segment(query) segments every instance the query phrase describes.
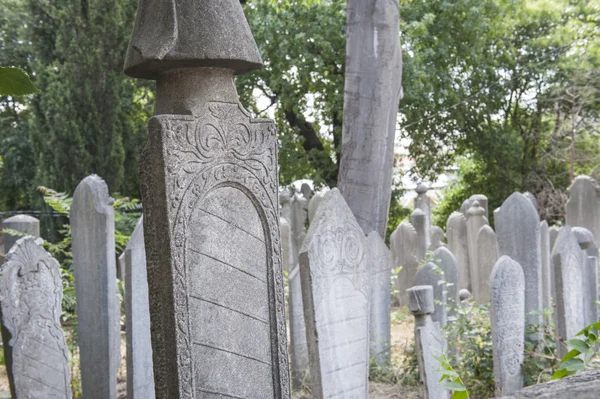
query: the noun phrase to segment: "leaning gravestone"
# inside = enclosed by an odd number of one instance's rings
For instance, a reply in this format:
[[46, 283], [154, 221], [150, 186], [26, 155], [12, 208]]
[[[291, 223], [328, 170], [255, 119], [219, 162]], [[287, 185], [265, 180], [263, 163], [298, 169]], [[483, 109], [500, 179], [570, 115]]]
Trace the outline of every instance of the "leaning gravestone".
[[478, 287], [476, 291], [479, 297], [475, 297], [475, 301], [479, 304], [486, 304], [490, 302], [490, 278], [493, 268], [499, 257], [497, 240], [496, 235], [492, 228], [488, 225], [484, 225], [480, 229], [477, 235], [477, 243], [476, 247], [477, 251], [478, 266], [479, 272], [479, 278], [476, 283]]
[[337, 397], [368, 398], [369, 340], [369, 306], [370, 276], [367, 260], [366, 238], [348, 206], [336, 188], [327, 193], [310, 227], [303, 247], [300, 254], [300, 270], [309, 355], [311, 379], [311, 391], [314, 398], [320, 399]]
[[435, 307], [431, 317], [434, 322], [438, 322], [441, 328], [447, 324], [447, 300], [448, 294], [445, 285], [447, 282], [443, 270], [431, 261], [418, 268], [415, 280], [415, 286], [432, 286], [435, 303]]
[[582, 292], [584, 284], [583, 267], [586, 255], [580, 248], [575, 235], [569, 226], [565, 226], [561, 230], [553, 249], [551, 258], [555, 287], [557, 346], [558, 357], [562, 358], [567, 352], [566, 341], [574, 337], [579, 331], [585, 327], [585, 310]]
[[426, 215], [421, 209], [417, 208], [412, 213], [410, 216], [410, 220], [412, 225], [417, 233], [417, 245], [416, 256], [418, 261], [421, 261], [425, 256], [431, 244], [430, 229], [428, 224], [428, 220]]
[[[506, 255], [520, 264], [524, 271], [525, 279], [525, 305], [526, 323], [537, 325], [542, 322], [541, 316], [540, 312], [543, 308], [542, 279], [542, 263], [540, 239], [540, 223], [538, 214], [530, 200], [520, 193], [515, 192], [502, 204], [495, 218], [499, 252], [501, 256]], [[531, 336], [532, 340], [537, 337]]]
[[406, 294], [406, 290], [413, 285], [418, 265], [416, 254], [418, 242], [418, 234], [410, 222], [403, 221], [390, 236], [390, 247], [392, 254], [394, 268], [401, 268], [396, 279], [396, 285], [397, 297], [399, 306], [404, 306], [408, 305]]
[[70, 382], [70, 370], [67, 345], [60, 321], [62, 298], [62, 281], [58, 262], [43, 249], [42, 240], [28, 236], [18, 240], [6, 256], [6, 262], [2, 267], [2, 280], [0, 286], [0, 301], [2, 305], [2, 322], [9, 332], [11, 337], [9, 345], [12, 349], [12, 369], [14, 377], [14, 398], [49, 399], [64, 399], [72, 397]]
[[117, 297], [116, 279], [113, 199], [109, 195], [106, 183], [99, 176], [91, 175], [82, 180], [74, 192], [70, 215], [72, 234], [73, 265], [76, 291], [78, 324], [78, 338], [82, 387], [82, 395], [87, 399], [114, 399], [117, 395], [116, 387], [118, 370], [121, 358], [120, 349], [120, 332], [119, 301]]
[[304, 316], [301, 286], [301, 281], [299, 271], [299, 264], [289, 273], [289, 297], [288, 301], [289, 311], [290, 345], [291, 365], [291, 369], [293, 388], [299, 390], [306, 386], [309, 381], [309, 366], [308, 351], [306, 337], [306, 330]]
[[391, 346], [390, 293], [391, 274], [392, 264], [392, 255], [382, 239], [375, 230], [368, 235], [367, 240], [369, 259], [369, 269], [371, 274], [370, 317], [370, 356], [378, 366], [382, 367], [390, 362], [391, 350]]
[[511, 394], [523, 388], [523, 369], [525, 326], [524, 322], [525, 316], [525, 284], [523, 270], [519, 264], [507, 256], [502, 256], [496, 263], [492, 271], [490, 279], [491, 287], [491, 311], [490, 315], [491, 323], [494, 372], [496, 389], [496, 395]]
[[478, 253], [477, 248], [477, 239], [480, 228], [489, 223], [485, 215], [485, 209], [481, 207], [478, 201], [473, 200], [467, 214], [467, 234], [469, 254], [470, 282], [471, 292], [474, 298], [479, 301], [480, 296], [479, 287], [481, 278], [480, 275], [479, 261], [477, 257]]
[[447, 389], [442, 386], [440, 381], [441, 377], [439, 362], [434, 358], [441, 356], [444, 350], [444, 346], [439, 326], [432, 319], [431, 314], [434, 310], [434, 298], [432, 286], [426, 286], [415, 286], [407, 291], [409, 303], [409, 309], [415, 318], [415, 341], [422, 395], [423, 399], [448, 399], [450, 395]]
[[598, 321], [598, 314], [596, 301], [598, 300], [598, 247], [596, 246], [594, 237], [591, 231], [582, 227], [573, 227], [572, 230], [576, 237], [580, 247], [586, 254], [582, 267], [583, 275], [583, 289], [582, 293], [583, 297], [585, 313], [585, 326], [589, 325]]
[[157, 398], [235, 397], [290, 398], [283, 277], [281, 263], [277, 169], [277, 138], [273, 121], [252, 118], [240, 104], [233, 80], [233, 76], [261, 68], [261, 59], [240, 3], [233, 0], [196, 2], [141, 0], [125, 62], [125, 73], [132, 77], [157, 80], [155, 116], [149, 121], [149, 141], [142, 155], [140, 166], [149, 289], [155, 389]]
[[540, 224], [540, 242], [542, 261], [542, 286], [543, 306], [545, 310], [552, 306], [552, 284], [550, 262], [551, 247], [550, 246], [550, 230], [547, 221], [543, 220]]
[[566, 224], [572, 227], [584, 227], [591, 231], [594, 235], [596, 241], [600, 246], [600, 187], [594, 179], [588, 176], [578, 176], [568, 189], [569, 196], [566, 207]]
[[150, 329], [150, 322], [148, 288], [146, 266], [146, 254], [144, 245], [143, 226], [143, 217], [138, 221], [125, 250], [125, 261], [126, 265], [125, 280], [125, 296], [127, 352], [127, 399], [155, 399], [154, 383]]
[[447, 234], [448, 248], [455, 255], [458, 265], [458, 273], [459, 277], [458, 284], [459, 289], [466, 289], [471, 290], [468, 244], [467, 229], [467, 219], [465, 215], [460, 212], [453, 212], [448, 219], [447, 224]]

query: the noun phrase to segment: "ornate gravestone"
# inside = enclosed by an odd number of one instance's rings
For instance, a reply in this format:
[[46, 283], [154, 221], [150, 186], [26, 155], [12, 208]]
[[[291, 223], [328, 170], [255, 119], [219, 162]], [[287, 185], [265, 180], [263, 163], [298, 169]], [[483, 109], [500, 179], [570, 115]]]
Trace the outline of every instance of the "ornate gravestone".
[[382, 367], [390, 362], [391, 333], [390, 306], [390, 291], [392, 260], [392, 255], [382, 239], [377, 232], [373, 231], [367, 236], [367, 244], [369, 252], [369, 268], [371, 275], [370, 320], [370, 357], [375, 361], [377, 365]]
[[474, 201], [478, 201], [479, 205], [484, 209], [484, 216], [488, 219], [489, 219], [488, 214], [488, 204], [489, 202], [487, 196], [486, 196], [482, 194], [474, 194], [469, 198], [470, 204], [469, 208], [473, 203]]
[[415, 280], [415, 286], [431, 286], [433, 290], [433, 294], [435, 302], [435, 307], [432, 313], [431, 318], [434, 322], [438, 322], [440, 327], [446, 326], [447, 320], [447, 290], [445, 286], [446, 278], [443, 271], [436, 264], [429, 262], [417, 269]]
[[540, 224], [540, 241], [542, 265], [542, 286], [543, 306], [545, 310], [552, 306], [551, 282], [550, 253], [551, 255], [550, 238], [550, 230], [547, 221], [543, 220]]
[[584, 259], [584, 264], [582, 265], [583, 277], [583, 295], [585, 314], [585, 326], [589, 325], [598, 321], [598, 314], [596, 301], [598, 300], [598, 251], [593, 234], [590, 230], [582, 227], [573, 227], [572, 230], [576, 237], [580, 247], [587, 255]]
[[82, 180], [74, 192], [70, 215], [72, 235], [73, 266], [76, 290], [78, 325], [78, 341], [80, 352], [80, 363], [83, 397], [93, 399], [114, 399], [117, 395], [117, 375], [121, 359], [120, 346], [120, 312], [116, 281], [114, 223], [113, 199], [109, 196], [107, 184], [95, 174]]
[[479, 261], [477, 257], [478, 253], [477, 248], [477, 237], [481, 227], [488, 224], [487, 218], [485, 216], [485, 209], [481, 207], [478, 201], [475, 200], [471, 202], [471, 206], [467, 212], [467, 235], [469, 254], [470, 280], [471, 293], [477, 302], [481, 296], [479, 292], [480, 282], [481, 279], [480, 274]]
[[[520, 193], [515, 192], [503, 203], [495, 218], [499, 255], [506, 255], [520, 264], [524, 271], [525, 279], [525, 307], [526, 323], [536, 325], [542, 322], [541, 314], [534, 312], [540, 312], [543, 308], [542, 279], [542, 264], [540, 238], [540, 223], [538, 214], [530, 200]], [[537, 338], [532, 334], [531, 339]]]
[[525, 315], [525, 284], [523, 270], [519, 264], [507, 256], [502, 256], [495, 265], [490, 278], [491, 284], [491, 326], [493, 349], [493, 357], [496, 392], [497, 396], [512, 394], [523, 387], [523, 371], [525, 327], [524, 323]]
[[58, 262], [43, 249], [41, 239], [36, 240], [30, 236], [18, 239], [6, 256], [6, 262], [2, 267], [2, 280], [0, 286], [0, 301], [2, 305], [2, 321], [11, 336], [9, 344], [12, 349], [12, 368], [14, 379], [14, 398], [46, 399], [67, 399], [72, 397], [70, 382], [70, 370], [67, 344], [60, 323], [62, 296], [62, 282]]
[[444, 346], [441, 334], [438, 325], [432, 321], [431, 314], [434, 310], [434, 298], [432, 286], [415, 286], [407, 291], [409, 305], [409, 309], [415, 318], [415, 341], [421, 385], [422, 397], [426, 399], [448, 399], [450, 396], [446, 388], [443, 387], [440, 382], [441, 375], [439, 362], [435, 358], [435, 356], [441, 356], [444, 350]]
[[448, 248], [455, 255], [458, 265], [458, 273], [459, 277], [458, 284], [458, 288], [471, 290], [468, 246], [467, 225], [467, 218], [462, 212], [453, 212], [448, 219], [446, 228], [447, 234]]
[[144, 245], [143, 226], [143, 217], [138, 221], [125, 250], [125, 294], [127, 353], [127, 399], [155, 399], [150, 327], [150, 321], [147, 274], [146, 269], [146, 254]]
[[477, 282], [478, 290], [477, 288], [478, 296], [474, 298], [478, 304], [490, 303], [490, 277], [494, 266], [499, 257], [496, 235], [492, 228], [488, 225], [484, 225], [480, 229], [477, 235], [477, 246], [476, 244], [479, 274], [479, 278]]
[[412, 213], [410, 216], [411, 223], [417, 233], [417, 243], [416, 256], [418, 261], [421, 261], [425, 256], [430, 246], [430, 236], [427, 216], [421, 209], [417, 208]]
[[600, 244], [600, 187], [594, 179], [588, 176], [578, 176], [568, 189], [569, 197], [566, 207], [566, 224], [572, 227], [584, 227], [591, 231], [594, 235], [597, 244]]
[[575, 235], [569, 226], [565, 226], [561, 230], [554, 246], [551, 258], [555, 287], [557, 347], [558, 357], [562, 358], [567, 352], [566, 341], [574, 337], [579, 331], [585, 327], [585, 314], [584, 299], [582, 294], [584, 282], [583, 267], [586, 255], [580, 248]]
[[141, 184], [145, 215], [144, 226], [150, 299], [151, 328], [156, 397], [161, 398], [199, 398], [221, 396], [247, 398], [290, 398], [279, 221], [277, 162], [277, 141], [273, 121], [252, 118], [240, 105], [233, 80], [234, 75], [259, 69], [262, 61], [238, 0], [196, 2], [141, 0], [125, 64], [125, 73], [133, 77], [157, 80], [155, 116], [149, 121], [149, 140], [141, 158]]
[[444, 245], [443, 241], [446, 239], [446, 235], [442, 228], [441, 228], [437, 226], [432, 226], [430, 232], [430, 241], [431, 243], [429, 249], [430, 251], [434, 251]]
[[418, 261], [416, 255], [418, 236], [416, 231], [410, 223], [403, 221], [390, 236], [390, 247], [392, 254], [394, 268], [401, 268], [397, 276], [396, 283], [397, 298], [400, 307], [408, 305], [406, 294], [406, 290], [413, 286], [414, 281], [418, 265]]
[[310, 227], [303, 247], [300, 254], [300, 269], [312, 384], [311, 391], [314, 398], [320, 399], [337, 397], [368, 398], [369, 340], [369, 302], [370, 280], [365, 236], [348, 206], [336, 188], [327, 193]]
[[298, 264], [289, 274], [289, 297], [288, 301], [289, 311], [290, 345], [291, 365], [292, 381], [294, 389], [301, 389], [309, 383], [309, 365], [308, 350], [306, 338], [306, 329], [304, 315], [301, 285], [300, 268]]

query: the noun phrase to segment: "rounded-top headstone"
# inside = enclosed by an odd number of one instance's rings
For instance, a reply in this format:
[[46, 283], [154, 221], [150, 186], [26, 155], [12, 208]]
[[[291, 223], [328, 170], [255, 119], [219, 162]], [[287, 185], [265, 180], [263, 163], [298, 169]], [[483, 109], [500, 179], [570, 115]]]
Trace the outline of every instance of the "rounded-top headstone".
[[415, 286], [407, 290], [409, 310], [415, 315], [424, 315], [433, 313], [435, 308], [433, 293], [433, 288], [427, 285], [425, 286]]
[[[0, 230], [5, 229], [9, 229], [17, 231], [24, 234], [32, 236], [36, 238], [40, 236], [40, 221], [34, 217], [28, 215], [18, 214], [4, 220], [0, 226]], [[22, 236], [15, 236], [8, 234], [3, 234], [4, 242], [4, 253], [8, 253], [11, 248]]]
[[476, 216], [485, 216], [485, 209], [480, 205], [479, 201], [475, 200], [471, 202], [471, 205], [467, 212], [467, 216], [469, 217]]
[[595, 241], [593, 233], [589, 230], [583, 227], [572, 227], [571, 229], [575, 236], [581, 249], [587, 249], [595, 245]]

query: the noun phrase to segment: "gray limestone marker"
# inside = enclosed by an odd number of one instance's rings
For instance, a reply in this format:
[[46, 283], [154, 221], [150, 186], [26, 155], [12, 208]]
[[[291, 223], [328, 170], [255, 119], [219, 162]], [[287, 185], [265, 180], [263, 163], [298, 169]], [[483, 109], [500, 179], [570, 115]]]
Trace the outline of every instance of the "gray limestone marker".
[[481, 297], [479, 292], [480, 280], [480, 272], [477, 247], [477, 236], [482, 226], [489, 224], [485, 215], [485, 209], [480, 206], [479, 201], [473, 201], [467, 213], [467, 234], [469, 253], [470, 281], [471, 292], [476, 300]]
[[479, 205], [483, 208], [485, 212], [484, 215], [488, 220], [489, 218], [489, 204], [488, 197], [482, 194], [473, 194], [469, 199], [471, 207], [474, 201], [478, 201]]
[[453, 212], [448, 219], [447, 224], [447, 235], [448, 247], [456, 258], [458, 265], [458, 273], [459, 277], [458, 284], [459, 289], [466, 289], [471, 290], [471, 285], [469, 261], [467, 225], [467, 219], [465, 215], [459, 212]]
[[[500, 255], [506, 255], [520, 264], [523, 269], [525, 277], [525, 303], [526, 323], [536, 325], [542, 322], [541, 315], [531, 312], [540, 312], [543, 308], [542, 279], [542, 261], [540, 239], [540, 223], [538, 214], [530, 200], [520, 193], [515, 192], [504, 202], [496, 216], [496, 231]], [[536, 339], [535, 335], [530, 338]]]
[[561, 228], [558, 226], [554, 225], [549, 228], [550, 242], [550, 251], [551, 253], [553, 248]]
[[143, 216], [138, 222], [127, 245], [125, 252], [126, 272], [125, 284], [127, 355], [127, 399], [155, 399], [150, 327], [150, 322], [148, 288], [146, 268], [146, 257], [143, 232]]
[[445, 244], [442, 242], [446, 239], [446, 235], [442, 228], [441, 228], [437, 226], [432, 226], [430, 232], [430, 239], [431, 243], [429, 249], [430, 251], [434, 251]]
[[415, 318], [415, 342], [421, 383], [422, 397], [426, 399], [448, 399], [450, 395], [447, 389], [442, 386], [440, 382], [441, 375], [439, 362], [435, 358], [435, 356], [442, 356], [444, 349], [444, 345], [438, 325], [432, 320], [431, 313], [434, 312], [434, 298], [432, 286], [426, 286], [415, 286], [407, 291], [409, 302], [409, 309]]
[[412, 225], [417, 233], [417, 243], [416, 256], [418, 261], [421, 261], [425, 256], [430, 247], [431, 243], [430, 231], [426, 214], [421, 209], [417, 208], [412, 213], [410, 216], [410, 220]]
[[78, 340], [80, 353], [82, 393], [85, 398], [114, 399], [117, 394], [116, 388], [118, 368], [121, 360], [120, 347], [120, 332], [119, 301], [117, 297], [116, 279], [113, 199], [109, 195], [106, 183], [99, 176], [91, 175], [82, 180], [74, 192], [70, 215], [72, 234], [73, 265], [76, 290], [78, 325]]
[[133, 77], [157, 80], [155, 116], [149, 121], [149, 141], [141, 157], [140, 172], [150, 303], [151, 329], [156, 397], [173, 399], [213, 396], [290, 398], [289, 373], [279, 219], [276, 131], [272, 121], [252, 118], [240, 104], [233, 80], [233, 76], [261, 68], [261, 58], [239, 1], [233, 0], [189, 2], [177, 1], [141, 0], [125, 62], [125, 73]]
[[583, 274], [583, 295], [585, 314], [585, 326], [589, 325], [598, 321], [598, 314], [596, 301], [598, 300], [598, 247], [596, 246], [594, 237], [591, 231], [582, 227], [573, 227], [572, 230], [576, 237], [580, 247], [587, 255], [582, 266]]
[[306, 234], [306, 227], [305, 227], [308, 216], [307, 207], [308, 209], [308, 201], [302, 196], [298, 194], [294, 194], [291, 201], [290, 211], [291, 209], [290, 217], [291, 255], [290, 266], [295, 267], [298, 263], [298, 255], [301, 247], [302, 247]]
[[497, 396], [512, 394], [523, 387], [523, 371], [525, 327], [524, 323], [525, 315], [525, 279], [522, 267], [508, 256], [502, 256], [495, 265], [490, 278], [491, 282], [491, 311], [490, 315], [493, 349], [493, 358], [496, 392]]
[[18, 240], [12, 247], [6, 256], [6, 262], [2, 267], [2, 279], [0, 285], [0, 301], [2, 305], [2, 322], [9, 332], [11, 337], [9, 344], [12, 349], [12, 368], [14, 379], [14, 398], [67, 399], [72, 397], [70, 382], [70, 370], [67, 345], [60, 321], [63, 292], [59, 263], [44, 250], [41, 239], [35, 240], [31, 235]]
[[300, 273], [299, 272], [299, 264], [289, 273], [289, 316], [291, 365], [292, 381], [294, 389], [301, 389], [309, 384], [309, 363], [308, 350], [306, 338], [306, 329], [304, 315]]
[[432, 207], [430, 198], [427, 195], [429, 188], [420, 182], [415, 189], [417, 196], [414, 202], [415, 209], [421, 209], [424, 213], [426, 217], [427, 223], [428, 228], [431, 229], [432, 223]]
[[435, 309], [432, 313], [431, 317], [434, 322], [438, 322], [441, 328], [447, 324], [447, 301], [448, 293], [445, 287], [446, 279], [443, 270], [431, 261], [418, 268], [415, 280], [415, 286], [431, 286], [433, 289], [433, 293], [435, 301]]
[[565, 226], [561, 230], [552, 252], [551, 263], [554, 274], [556, 311], [557, 352], [560, 359], [567, 353], [566, 341], [574, 337], [579, 331], [585, 327], [585, 316], [584, 297], [581, 293], [584, 285], [584, 278], [583, 267], [586, 255], [580, 248], [575, 235], [569, 226]]
[[568, 189], [569, 197], [566, 207], [566, 224], [572, 227], [584, 227], [591, 231], [594, 235], [596, 243], [600, 243], [600, 187], [594, 179], [588, 176], [578, 176]]
[[550, 262], [551, 247], [550, 244], [550, 230], [547, 222], [545, 220], [540, 223], [540, 242], [542, 261], [542, 286], [543, 306], [545, 310], [552, 306], [552, 282]]
[[312, 221], [325, 195], [325, 191], [320, 191], [316, 193], [315, 193], [311, 199], [308, 206], [308, 215], [309, 223], [312, 223]]
[[281, 247], [282, 245], [282, 267], [284, 271], [289, 273], [290, 269], [291, 257], [291, 249], [292, 245], [291, 242], [291, 237], [290, 226], [288, 220], [280, 216]]
[[392, 255], [382, 239], [377, 232], [373, 231], [367, 236], [368, 256], [369, 269], [371, 274], [370, 280], [371, 284], [370, 307], [370, 356], [378, 366], [382, 367], [390, 363], [391, 350], [391, 338], [390, 301], [390, 291], [392, 260]]
[[416, 255], [418, 240], [418, 234], [410, 222], [403, 221], [393, 232], [390, 237], [390, 248], [392, 253], [394, 269], [401, 267], [396, 279], [396, 287], [399, 306], [404, 306], [408, 305], [406, 294], [406, 290], [413, 285], [418, 266], [418, 262]]
[[[31, 216], [19, 214], [6, 219], [0, 224], [0, 230], [8, 229], [37, 238], [40, 236], [40, 225], [39, 220]], [[13, 399], [15, 395], [14, 380], [12, 370], [12, 348], [9, 344], [10, 334], [3, 323], [1, 329], [5, 364], [11, 393]], [[13, 246], [22, 236], [5, 233], [6, 234], [0, 234], [3, 238], [4, 245], [3, 250], [0, 247], [0, 264], [5, 262], [2, 253], [7, 254]]]
[[453, 305], [458, 305], [459, 301], [458, 292], [458, 267], [456, 258], [448, 248], [442, 246], [433, 252], [433, 260], [444, 273], [444, 279], [447, 285], [447, 299], [449, 303], [451, 300]]
[[300, 271], [304, 312], [311, 376], [311, 391], [314, 398], [320, 399], [337, 397], [368, 398], [369, 338], [369, 312], [370, 274], [368, 266], [366, 239], [352, 212], [336, 188], [327, 193], [310, 227], [303, 247], [300, 254]]
[[497, 240], [496, 235], [492, 228], [488, 225], [484, 225], [480, 229], [477, 235], [477, 253], [479, 276], [478, 282], [476, 282], [478, 289], [477, 288], [478, 297], [475, 297], [475, 301], [480, 304], [490, 303], [490, 277], [493, 269], [499, 257]]

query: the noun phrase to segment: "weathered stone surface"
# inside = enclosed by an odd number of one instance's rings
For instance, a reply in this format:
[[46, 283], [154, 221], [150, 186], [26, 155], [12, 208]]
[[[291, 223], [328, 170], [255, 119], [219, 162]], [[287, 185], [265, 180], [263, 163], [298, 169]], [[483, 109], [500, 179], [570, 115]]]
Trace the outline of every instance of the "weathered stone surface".
[[433, 356], [441, 356], [444, 350], [444, 345], [438, 325], [434, 323], [430, 314], [434, 308], [434, 298], [432, 286], [426, 286], [415, 286], [407, 291], [409, 303], [409, 309], [413, 314], [415, 318], [415, 341], [421, 385], [422, 397], [426, 399], [448, 399], [450, 396], [448, 390], [443, 387], [440, 382], [441, 375], [439, 362]]
[[70, 382], [70, 370], [67, 345], [60, 321], [62, 298], [62, 282], [58, 262], [43, 249], [42, 240], [27, 236], [19, 239], [12, 247], [6, 256], [6, 262], [2, 267], [2, 278], [0, 286], [0, 301], [2, 305], [2, 322], [9, 332], [11, 337], [9, 344], [12, 349], [12, 369], [14, 377], [14, 398], [51, 399], [63, 399], [72, 397]]
[[309, 355], [311, 379], [311, 390], [313, 397], [319, 399], [337, 397], [368, 398], [369, 328], [369, 308], [370, 274], [368, 269], [366, 239], [352, 212], [336, 188], [327, 193], [310, 227], [303, 247], [300, 254], [300, 270]]
[[470, 280], [471, 293], [476, 300], [482, 297], [479, 291], [481, 278], [480, 275], [481, 274], [479, 265], [477, 245], [477, 236], [482, 226], [489, 224], [485, 216], [485, 210], [480, 206], [479, 202], [476, 200], [472, 202], [467, 214], [467, 234], [469, 254]]
[[299, 264], [289, 273], [289, 309], [291, 366], [292, 380], [294, 389], [300, 389], [309, 384], [310, 375], [309, 374], [309, 363], [308, 350], [306, 338], [306, 329], [304, 315], [301, 285], [301, 280], [299, 270]]
[[289, 191], [285, 190], [279, 192], [280, 210], [280, 216], [288, 221], [289, 224], [291, 224], [291, 213], [290, 202], [291, 200]]
[[391, 253], [378, 233], [374, 231], [367, 236], [368, 256], [369, 269], [371, 274], [370, 280], [371, 284], [370, 309], [370, 357], [380, 366], [384, 366], [390, 362], [391, 348], [390, 292], [391, 275], [391, 271], [393, 263]]
[[496, 391], [498, 395], [514, 393], [523, 387], [523, 370], [525, 327], [524, 321], [525, 317], [525, 280], [522, 268], [518, 263], [507, 256], [502, 256], [496, 263], [490, 276], [491, 286], [491, 325], [493, 349], [493, 357]]
[[[527, 324], [538, 324], [542, 322], [541, 315], [532, 313], [541, 311], [543, 307], [542, 282], [542, 264], [540, 238], [540, 223], [538, 214], [530, 200], [520, 193], [514, 192], [501, 206], [495, 220], [499, 252], [501, 256], [506, 255], [520, 264], [524, 271], [525, 279], [525, 311]], [[535, 339], [535, 335], [530, 337]]]
[[566, 341], [574, 337], [579, 331], [585, 327], [584, 299], [582, 294], [584, 282], [583, 266], [586, 254], [580, 249], [575, 235], [569, 226], [565, 226], [561, 230], [553, 249], [551, 258], [554, 275], [556, 308], [555, 312], [556, 318], [557, 348], [558, 357], [562, 358], [567, 352]]
[[461, 289], [459, 292], [459, 299], [461, 302], [471, 297], [471, 293], [466, 289]]
[[311, 199], [314, 194], [309, 184], [305, 183], [304, 182], [301, 186], [300, 191], [305, 199], [307, 200], [307, 203], [309, 203]]
[[467, 216], [468, 209], [469, 209], [471, 205], [471, 200], [469, 199], [465, 199], [461, 205], [459, 212], [466, 216]]
[[395, 140], [398, 106], [401, 95], [402, 60], [399, 33], [399, 4], [394, 2], [375, 0], [349, 0], [347, 4], [347, 28], [343, 121], [342, 150], [338, 178], [338, 186], [365, 234], [376, 231], [383, 237], [386, 231], [391, 195]]
[[552, 281], [550, 263], [551, 246], [550, 245], [550, 230], [547, 222], [545, 220], [540, 223], [540, 242], [542, 266], [542, 290], [543, 308], [548, 310], [552, 305]]
[[586, 326], [598, 321], [598, 314], [596, 301], [598, 300], [598, 247], [596, 246], [594, 237], [591, 231], [582, 227], [573, 227], [572, 230], [575, 235], [580, 247], [587, 255], [584, 259], [584, 264], [582, 265], [583, 277], [583, 289], [582, 293], [583, 297], [585, 313], [585, 324]]
[[600, 388], [600, 370], [591, 370], [578, 373], [560, 380], [554, 380], [549, 382], [528, 387], [510, 396], [503, 397], [502, 399], [593, 399], [597, 399]]
[[478, 297], [475, 297], [476, 302], [480, 304], [489, 303], [491, 298], [490, 283], [490, 278], [493, 269], [499, 257], [497, 240], [496, 235], [492, 228], [488, 225], [484, 225], [480, 229], [477, 235], [477, 257], [478, 261], [479, 277], [478, 281], [473, 283], [477, 285], [477, 289]]
[[489, 212], [488, 205], [489, 201], [488, 200], [487, 196], [486, 196], [482, 194], [474, 194], [469, 198], [470, 204], [471, 205], [472, 205], [474, 201], [478, 201], [480, 206], [484, 209], [485, 212], [484, 215], [488, 220], [488, 210]]
[[152, 357], [148, 288], [146, 265], [146, 254], [144, 245], [143, 226], [143, 218], [140, 218], [133, 232], [125, 250], [126, 271], [125, 276], [125, 294], [127, 353], [127, 399], [154, 399], [154, 379]]
[[468, 245], [467, 224], [467, 219], [465, 215], [459, 212], [453, 212], [448, 219], [447, 224], [447, 235], [448, 247], [456, 258], [458, 265], [458, 272], [459, 278], [458, 287], [471, 290], [471, 286]]
[[414, 281], [418, 265], [418, 261], [416, 257], [418, 238], [418, 234], [410, 222], [403, 221], [390, 236], [390, 248], [392, 252], [393, 262], [394, 268], [402, 267], [397, 276], [396, 283], [397, 298], [400, 306], [405, 306], [408, 304], [406, 294], [406, 290], [413, 286]]
[[315, 193], [311, 199], [308, 206], [308, 215], [309, 223], [312, 223], [312, 221], [325, 195], [325, 191], [320, 191], [316, 193]]
[[550, 250], [552, 253], [552, 250], [556, 241], [557, 238], [560, 231], [560, 227], [554, 225], [552, 226], [551, 226], [549, 230], [550, 232]]
[[430, 251], [434, 251], [445, 244], [442, 242], [446, 239], [446, 235], [442, 228], [438, 226], [432, 226], [430, 232], [430, 241], [431, 243], [429, 249]]
[[290, 268], [291, 258], [291, 248], [292, 246], [291, 241], [291, 237], [290, 226], [287, 219], [280, 217], [280, 230], [281, 234], [282, 256], [282, 267], [284, 271], [289, 272]]
[[418, 261], [422, 260], [425, 256], [430, 246], [431, 242], [430, 231], [426, 215], [421, 209], [417, 208], [412, 213], [410, 216], [410, 220], [412, 225], [417, 233], [417, 243], [416, 256]]
[[528, 199], [529, 199], [536, 210], [537, 212], [538, 210], [538, 203], [536, 198], [531, 192], [527, 191], [522, 194]]
[[566, 224], [572, 227], [584, 227], [591, 231], [594, 235], [597, 244], [600, 243], [600, 187], [594, 179], [588, 176], [578, 176], [568, 189], [569, 197], [566, 207]]
[[433, 292], [435, 303], [435, 309], [431, 316], [432, 320], [439, 323], [440, 327], [446, 326], [447, 320], [447, 311], [446, 307], [447, 301], [447, 292], [445, 286], [445, 276], [442, 270], [435, 263], [429, 262], [418, 268], [415, 279], [415, 286], [430, 286], [433, 288]]
[[458, 289], [458, 265], [455, 257], [449, 249], [445, 247], [440, 247], [433, 252], [433, 260], [443, 272], [447, 287], [447, 300], [450, 301], [455, 305], [459, 304]]
[[291, 256], [290, 265], [294, 266], [298, 264], [298, 255], [301, 247], [302, 247], [306, 234], [306, 223], [308, 216], [308, 201], [302, 196], [298, 194], [294, 194], [291, 200], [290, 211], [291, 209], [290, 220], [291, 250]]
[[117, 395], [116, 386], [118, 370], [121, 358], [120, 349], [120, 332], [119, 301], [117, 297], [116, 280], [113, 200], [109, 195], [106, 183], [99, 176], [91, 175], [82, 180], [74, 192], [70, 215], [72, 234], [73, 267], [75, 280], [77, 305], [82, 393], [85, 398], [114, 399]]
[[427, 221], [427, 225], [431, 230], [432, 224], [432, 208], [431, 201], [427, 194], [429, 188], [422, 183], [418, 183], [417, 187], [415, 189], [417, 196], [414, 201], [415, 209], [421, 209], [425, 215]]

